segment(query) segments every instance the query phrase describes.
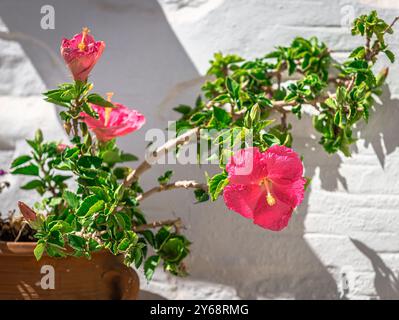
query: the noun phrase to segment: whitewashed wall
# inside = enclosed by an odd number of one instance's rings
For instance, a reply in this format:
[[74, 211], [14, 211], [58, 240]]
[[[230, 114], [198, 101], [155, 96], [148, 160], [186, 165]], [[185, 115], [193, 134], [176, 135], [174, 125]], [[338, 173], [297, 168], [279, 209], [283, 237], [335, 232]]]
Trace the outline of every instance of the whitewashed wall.
[[[121, 140], [121, 145], [140, 155], [146, 144], [143, 133], [151, 127], [164, 127], [167, 120], [177, 119], [171, 108], [178, 103], [192, 103], [198, 93], [199, 77], [206, 71], [207, 62], [215, 51], [239, 54], [249, 58], [262, 55], [278, 44], [288, 44], [294, 36], [318, 36], [335, 50], [338, 60], [359, 43], [350, 36], [346, 22], [354, 16], [376, 7], [384, 18], [390, 20], [399, 14], [399, 3], [394, 0], [353, 0], [339, 1], [317, 0], [160, 0], [160, 5], [154, 0], [115, 1], [105, 0], [66, 1], [2, 0], [0, 4], [1, 32], [6, 24], [12, 33], [0, 37], [14, 40], [0, 40], [0, 165], [7, 165], [15, 154], [22, 152], [22, 139], [32, 134], [36, 126], [44, 127], [49, 137], [60, 138], [58, 121], [52, 108], [40, 102], [37, 96], [46, 84], [49, 88], [68, 77], [57, 55], [61, 37], [78, 32], [81, 26], [88, 25], [97, 37], [107, 42], [107, 48], [92, 77], [99, 92], [116, 91], [115, 99], [140, 110], [150, 119], [142, 131]], [[192, 195], [184, 190], [161, 194], [145, 202], [143, 208], [153, 218], [164, 218], [172, 215], [181, 216], [186, 224], [188, 237], [193, 240], [192, 255], [189, 260], [191, 275], [188, 279], [176, 279], [159, 272], [149, 285], [144, 280], [141, 287], [147, 291], [142, 297], [152, 297], [149, 292], [170, 299], [199, 298], [205, 299], [232, 298], [333, 298], [386, 299], [399, 298], [399, 283], [397, 279], [399, 268], [399, 151], [399, 108], [397, 98], [399, 93], [398, 64], [391, 68], [386, 93], [368, 125], [359, 132], [359, 140], [349, 160], [338, 155], [328, 156], [322, 151], [313, 137], [309, 119], [296, 123], [295, 148], [305, 156], [306, 175], [313, 177], [312, 188], [286, 230], [278, 234], [260, 229], [238, 215], [227, 210], [222, 202], [194, 205]], [[55, 30], [41, 30], [40, 25], [40, 5], [53, 4], [56, 12]], [[17, 192], [18, 179], [10, 178], [14, 188], [0, 197], [0, 209], [13, 208], [16, 200], [28, 197], [26, 193]], [[195, 167], [170, 166], [180, 179], [192, 173], [197, 180], [203, 178], [202, 171]], [[155, 171], [144, 176], [146, 189], [151, 186], [164, 169], [158, 166]], [[399, 54], [399, 39], [397, 35], [391, 38], [394, 53]], [[347, 278], [349, 289], [342, 290], [343, 277]]]

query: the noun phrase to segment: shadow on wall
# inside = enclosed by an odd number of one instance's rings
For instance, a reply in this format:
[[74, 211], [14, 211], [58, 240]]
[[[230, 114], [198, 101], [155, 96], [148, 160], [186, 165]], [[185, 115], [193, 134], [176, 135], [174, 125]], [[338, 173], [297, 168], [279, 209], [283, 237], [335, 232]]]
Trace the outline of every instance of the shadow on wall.
[[[307, 213], [310, 190], [287, 229], [280, 233], [269, 232], [257, 227], [237, 214], [227, 211], [221, 199], [218, 203], [194, 205], [190, 194], [176, 192], [154, 198], [150, 205], [168, 211], [170, 204], [176, 205], [177, 213], [189, 227], [188, 236], [194, 242], [190, 262], [192, 278], [234, 286], [242, 298], [273, 297], [283, 297], [302, 299], [338, 299], [338, 290], [334, 279], [304, 239], [304, 221]], [[15, 1], [6, 0], [0, 4], [0, 13], [7, 12], [3, 18], [10, 29], [29, 34], [45, 42], [57, 53], [60, 39], [65, 33], [70, 35], [76, 32], [76, 26], [93, 25], [102, 39], [111, 39], [107, 44], [106, 63], [99, 63], [93, 75], [99, 93], [108, 91], [109, 74], [119, 75], [112, 79], [112, 87], [121, 91], [118, 96], [143, 108], [149, 120], [142, 133], [150, 127], [165, 127], [165, 121], [159, 117], [157, 106], [173, 85], [199, 76], [186, 53], [174, 35], [157, 2], [153, 0], [115, 1], [122, 6], [109, 1], [79, 1], [79, 6], [74, 6], [61, 1], [46, 1], [62, 8], [62, 15], [57, 16], [57, 29], [51, 34], [39, 29], [37, 20], [16, 19], [17, 16], [33, 17], [40, 20], [38, 6], [27, 0], [14, 5]], [[338, 173], [342, 160], [336, 155], [328, 156], [314, 139], [305, 137], [296, 140], [295, 145], [298, 152], [304, 154], [307, 176], [314, 177], [316, 168], [320, 166], [320, 176], [323, 190], [335, 191], [339, 182], [346, 186], [345, 178]], [[378, 133], [383, 132], [383, 139], [387, 152], [393, 152], [398, 143], [396, 125], [399, 121], [399, 111], [387, 93], [384, 97], [384, 107], [379, 107], [360, 137], [374, 147], [383, 165], [384, 153]], [[29, 56], [34, 55], [32, 59], [47, 84], [53, 85], [55, 80], [52, 72], [37, 55], [38, 50], [22, 43]], [[190, 85], [179, 87], [189, 91], [173, 95], [173, 99], [167, 101], [168, 114], [177, 101], [182, 102], [183, 93], [185, 103], [194, 101], [199, 91], [193, 92], [191, 84], [196, 87], [198, 83], [194, 79]], [[142, 154], [146, 143], [142, 137], [136, 136], [123, 139], [121, 145], [129, 151]], [[184, 176], [192, 167], [174, 167], [176, 176]], [[297, 130], [312, 128], [310, 119], [303, 119]], [[204, 179], [200, 170], [194, 171], [194, 178]], [[131, 56], [127, 59], [126, 52], [132, 52]], [[63, 75], [56, 79], [64, 82]], [[163, 212], [163, 217], [173, 212]], [[123, 37], [118, 30], [124, 30]]]
[[375, 273], [374, 284], [376, 292], [380, 299], [399, 299], [399, 281], [398, 277], [394, 273], [384, 262], [378, 254], [372, 249], [360, 241], [355, 239], [351, 239], [352, 243], [355, 245], [357, 249], [369, 259], [371, 263]]

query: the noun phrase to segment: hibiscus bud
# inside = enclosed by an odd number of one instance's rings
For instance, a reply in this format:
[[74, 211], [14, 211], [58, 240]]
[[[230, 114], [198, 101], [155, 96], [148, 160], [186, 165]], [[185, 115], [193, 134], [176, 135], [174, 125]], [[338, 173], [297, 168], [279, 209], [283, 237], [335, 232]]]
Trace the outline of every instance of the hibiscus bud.
[[43, 134], [41, 130], [39, 129], [38, 129], [35, 134], [35, 140], [40, 143], [44, 142], [43, 141]]
[[389, 73], [389, 68], [383, 68], [378, 74], [376, 78], [377, 86], [379, 86], [383, 85]]
[[23, 202], [22, 201], [18, 201], [18, 206], [20, 210], [20, 211], [24, 218], [28, 221], [35, 221], [37, 217], [36, 213], [27, 205]]
[[71, 123], [67, 122], [65, 122], [64, 125], [63, 124], [65, 130], [68, 135], [70, 134], [72, 127]]
[[102, 41], [97, 41], [89, 34], [90, 30], [87, 28], [83, 28], [81, 33], [76, 35], [71, 39], [63, 39], [61, 46], [61, 53], [72, 74], [75, 81], [79, 81], [86, 82], [91, 71], [102, 54], [106, 44]]
[[63, 153], [64, 151], [68, 146], [65, 144], [61, 143], [57, 145], [56, 149], [57, 153]]

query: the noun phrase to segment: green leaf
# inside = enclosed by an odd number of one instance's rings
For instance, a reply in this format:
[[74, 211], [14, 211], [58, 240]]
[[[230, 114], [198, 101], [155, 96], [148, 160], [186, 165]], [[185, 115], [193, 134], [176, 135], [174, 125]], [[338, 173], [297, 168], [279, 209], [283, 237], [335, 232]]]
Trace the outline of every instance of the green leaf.
[[118, 163], [133, 161], [137, 161], [138, 159], [135, 155], [127, 153], [118, 154], [120, 153], [117, 151], [107, 151], [103, 153], [103, 161], [111, 165]]
[[384, 52], [392, 64], [393, 63], [395, 62], [395, 56], [393, 52], [389, 50], [385, 50]]
[[100, 168], [102, 163], [102, 159], [98, 157], [92, 156], [83, 156], [77, 161], [78, 166], [89, 169], [96, 169]]
[[72, 234], [68, 234], [68, 242], [71, 247], [76, 250], [82, 250], [85, 248], [86, 244], [86, 240], [82, 237]]
[[124, 162], [137, 161], [138, 159], [138, 157], [133, 154], [127, 153], [122, 153], [120, 156], [121, 161], [119, 162]]
[[226, 80], [226, 87], [230, 94], [234, 99], [238, 99], [238, 95], [239, 91], [240, 88], [238, 83], [236, 81], [229, 77], [227, 77]]
[[223, 190], [224, 188], [229, 182], [226, 171], [213, 176], [212, 178], [208, 179], [208, 183], [209, 193], [211, 197], [212, 201], [215, 201]]
[[31, 160], [32, 158], [31, 156], [27, 155], [23, 155], [19, 157], [15, 158], [11, 165], [11, 168], [14, 168]]
[[196, 189], [195, 191], [194, 189], [194, 194], [197, 201], [199, 203], [208, 201], [210, 197], [209, 198], [209, 194], [204, 190], [202, 189]]
[[87, 103], [83, 103], [81, 106], [84, 112], [90, 116], [91, 117], [95, 119], [98, 119], [99, 117], [98, 113], [88, 104]]
[[117, 201], [121, 201], [124, 195], [124, 193], [126, 189], [123, 184], [120, 184], [117, 188], [114, 193], [114, 199]]
[[113, 164], [121, 161], [121, 159], [118, 152], [116, 151], [105, 151], [103, 155], [103, 161], [109, 164]]
[[148, 230], [144, 230], [146, 231], [142, 231], [141, 233], [147, 241], [151, 246], [155, 247], [155, 237], [152, 231]]
[[364, 58], [365, 51], [365, 47], [363, 46], [359, 46], [361, 47], [358, 47], [354, 50], [352, 52], [349, 57], [352, 58], [360, 58], [360, 59]]
[[90, 215], [94, 213], [98, 212], [104, 208], [104, 201], [99, 199], [94, 195], [86, 197], [84, 200], [81, 204], [76, 213], [77, 216], [80, 217]]
[[158, 231], [155, 237], [156, 243], [156, 248], [161, 249], [163, 245], [170, 236], [171, 235], [169, 229], [170, 231], [170, 227], [166, 227], [164, 226]]
[[89, 250], [92, 251], [97, 251], [101, 249], [102, 247], [97, 241], [91, 238], [89, 240]]
[[116, 212], [114, 215], [115, 218], [118, 224], [121, 229], [130, 229], [131, 227], [131, 220], [127, 214], [123, 212]]
[[97, 196], [98, 199], [103, 200], [106, 202], [112, 201], [111, 200], [106, 190], [103, 186], [91, 186], [87, 188], [93, 193], [93, 194]]
[[73, 176], [70, 176], [56, 175], [52, 178], [55, 183], [58, 184], [62, 183], [67, 180], [71, 178]]
[[165, 172], [162, 176], [158, 177], [158, 180], [159, 184], [163, 185], [167, 184], [170, 180], [173, 174], [173, 171], [171, 170], [169, 170]]
[[252, 123], [255, 123], [259, 121], [260, 120], [261, 112], [260, 108], [258, 104], [255, 104], [251, 109], [250, 113], [250, 117], [252, 121]]
[[341, 104], [345, 102], [346, 94], [346, 89], [343, 87], [338, 87], [336, 91], [336, 93], [337, 101]]
[[226, 124], [230, 123], [231, 119], [231, 117], [229, 113], [225, 110], [221, 108], [217, 107], [213, 107], [213, 116], [220, 122], [224, 124]]
[[188, 115], [192, 110], [192, 108], [191, 107], [187, 105], [182, 105], [182, 104], [177, 107], [173, 108], [173, 110], [184, 115]]
[[26, 190], [30, 190], [38, 188], [45, 188], [45, 185], [43, 181], [39, 180], [33, 180], [20, 187], [21, 189]]
[[139, 268], [143, 260], [143, 254], [142, 249], [138, 248], [134, 250], [134, 259], [135, 267], [138, 268]]
[[46, 244], [43, 242], [38, 242], [34, 250], [34, 255], [37, 261], [39, 261], [43, 255], [45, 251], [46, 247]]
[[329, 107], [333, 109], [336, 109], [337, 107], [337, 103], [335, 99], [331, 98], [327, 98], [325, 101], [325, 104]]
[[58, 197], [52, 197], [48, 205], [52, 207], [54, 207], [60, 205], [62, 201], [62, 198]]
[[102, 97], [98, 94], [94, 93], [87, 96], [87, 102], [103, 107], [110, 108], [115, 108], [114, 104], [113, 104]]
[[129, 248], [130, 244], [130, 240], [128, 238], [124, 238], [119, 244], [118, 246], [118, 250], [119, 252], [123, 252], [127, 250]]
[[75, 209], [79, 206], [79, 201], [80, 203], [79, 197], [74, 193], [68, 190], [65, 190], [63, 193], [63, 198], [67, 203], [70, 208]]
[[160, 262], [160, 256], [156, 255], [150, 257], [145, 261], [144, 268], [144, 272], [147, 280], [151, 280], [154, 274], [155, 270], [159, 264]]
[[281, 142], [279, 138], [278, 139], [275, 135], [268, 133], [266, 133], [262, 135], [263, 140], [269, 145], [267, 146], [279, 145]]
[[176, 263], [181, 261], [185, 256], [185, 243], [184, 239], [178, 236], [177, 236], [170, 238], [164, 245], [160, 253], [163, 259], [170, 262], [174, 262]]
[[33, 176], [39, 176], [39, 169], [36, 165], [32, 164], [29, 165], [24, 167], [21, 167], [14, 169], [11, 173], [15, 175], [17, 174]]

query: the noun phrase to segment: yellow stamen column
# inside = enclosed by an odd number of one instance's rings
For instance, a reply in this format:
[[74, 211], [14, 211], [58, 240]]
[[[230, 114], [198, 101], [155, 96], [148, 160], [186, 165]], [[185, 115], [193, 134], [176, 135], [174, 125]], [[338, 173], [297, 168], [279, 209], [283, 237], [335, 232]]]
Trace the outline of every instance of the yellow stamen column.
[[89, 28], [85, 27], [83, 28], [82, 29], [82, 37], [81, 41], [78, 45], [79, 50], [81, 51], [85, 50], [86, 46], [85, 41], [85, 39], [87, 35], [90, 31]]
[[261, 182], [261, 186], [262, 184], [265, 188], [267, 193], [266, 200], [269, 206], [274, 206], [276, 204], [276, 200], [274, 196], [272, 194], [270, 189], [269, 182], [267, 179], [263, 179]]
[[[109, 121], [111, 112], [112, 112], [112, 108], [105, 108], [105, 120], [104, 125], [107, 126]], [[108, 92], [107, 94], [106, 92], [107, 98], [107, 99], [110, 103], [114, 94], [113, 92]]]

